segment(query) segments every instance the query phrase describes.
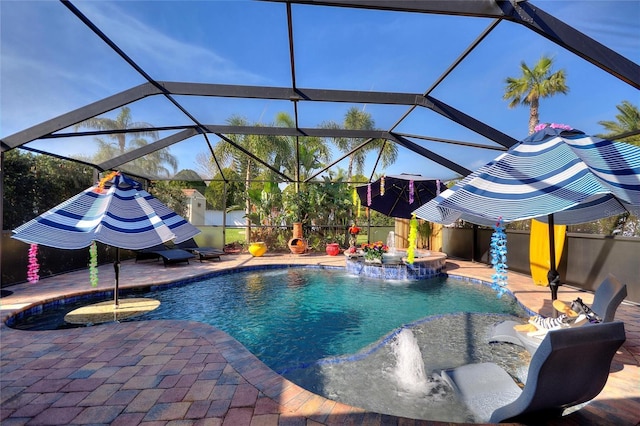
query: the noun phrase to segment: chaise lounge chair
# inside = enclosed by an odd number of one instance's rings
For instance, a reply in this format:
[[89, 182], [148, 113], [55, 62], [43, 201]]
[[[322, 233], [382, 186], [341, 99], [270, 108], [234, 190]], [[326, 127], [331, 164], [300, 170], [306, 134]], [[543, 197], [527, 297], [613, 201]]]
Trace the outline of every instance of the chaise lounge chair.
[[539, 422], [546, 418], [561, 416], [564, 409], [589, 401], [597, 396], [606, 384], [612, 360], [617, 350], [625, 340], [624, 324], [619, 321], [604, 323], [588, 324], [581, 327], [553, 330], [549, 331], [532, 357], [525, 386], [522, 390], [507, 372], [494, 363], [483, 363], [466, 365], [441, 372], [443, 379], [450, 384], [458, 396], [475, 416], [475, 421], [495, 423], [506, 421], [512, 422], [529, 420]]
[[194, 254], [188, 251], [180, 249], [170, 249], [161, 244], [142, 250], [136, 251], [136, 260], [134, 261], [153, 259], [157, 260], [162, 257], [165, 268], [169, 264], [184, 262], [189, 263], [189, 260], [193, 258]]
[[224, 250], [218, 249], [211, 247], [201, 247], [197, 244], [193, 238], [190, 239], [176, 245], [175, 247], [179, 249], [185, 250], [190, 252], [197, 256], [201, 263], [203, 260], [212, 259], [221, 260], [220, 256], [226, 254]]
[[156, 252], [167, 250], [167, 248], [164, 244], [160, 244], [155, 246], [140, 250], [135, 251], [136, 257], [135, 262], [146, 260], [160, 260], [160, 255]]
[[[597, 289], [594, 295], [594, 300], [591, 309], [602, 318], [602, 322], [610, 322], [614, 320], [616, 310], [627, 295], [627, 291], [626, 284], [622, 284], [613, 274], [609, 274], [607, 278], [603, 281]], [[498, 324], [491, 330], [489, 338], [489, 343], [498, 342], [510, 343], [525, 347], [529, 353], [533, 354], [541, 343], [542, 338], [534, 336], [528, 336], [526, 332], [518, 331], [513, 327], [521, 323], [514, 321], [505, 321]]]

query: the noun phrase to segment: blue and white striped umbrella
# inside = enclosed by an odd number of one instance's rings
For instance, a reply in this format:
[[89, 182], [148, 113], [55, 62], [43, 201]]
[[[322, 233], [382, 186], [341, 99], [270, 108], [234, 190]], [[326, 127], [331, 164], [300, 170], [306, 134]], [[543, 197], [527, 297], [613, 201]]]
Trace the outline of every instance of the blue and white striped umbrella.
[[414, 212], [418, 217], [438, 223], [449, 224], [459, 219], [482, 225], [493, 225], [500, 217], [504, 223], [534, 218], [544, 221], [552, 214], [555, 224], [572, 224], [583, 223], [628, 212], [636, 216], [640, 216], [640, 147], [587, 136], [581, 131], [547, 127], [525, 139], [494, 160], [468, 176], [457, 184]]
[[147, 248], [172, 240], [179, 243], [193, 237], [200, 231], [144, 190], [138, 182], [118, 173], [102, 185], [97, 184], [15, 229], [12, 237], [27, 243], [37, 244], [64, 249], [77, 249], [88, 247], [94, 240], [114, 247], [135, 250]]

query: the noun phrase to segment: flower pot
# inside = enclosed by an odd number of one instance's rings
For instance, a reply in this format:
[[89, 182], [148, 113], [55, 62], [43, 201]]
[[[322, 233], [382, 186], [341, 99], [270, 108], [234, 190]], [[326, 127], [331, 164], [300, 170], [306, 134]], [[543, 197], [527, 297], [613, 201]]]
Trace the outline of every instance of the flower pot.
[[331, 256], [336, 256], [341, 252], [340, 247], [338, 243], [331, 243], [326, 245], [326, 253]]
[[263, 242], [255, 242], [250, 244], [248, 251], [255, 257], [259, 257], [263, 256], [266, 252], [267, 251], [267, 247], [265, 243]]

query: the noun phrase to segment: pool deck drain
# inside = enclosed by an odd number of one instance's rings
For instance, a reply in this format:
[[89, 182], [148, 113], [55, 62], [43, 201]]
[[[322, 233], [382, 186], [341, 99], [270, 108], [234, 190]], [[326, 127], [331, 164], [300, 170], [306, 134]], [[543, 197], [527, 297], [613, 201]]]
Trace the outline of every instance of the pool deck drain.
[[[26, 283], [9, 287], [13, 293], [0, 299], [0, 313], [3, 323], [0, 328], [0, 419], [1, 425], [94, 424], [129, 425], [319, 425], [356, 424], [443, 425], [451, 423], [407, 419], [370, 412], [312, 394], [278, 375], [263, 364], [234, 339], [216, 328], [196, 322], [167, 320], [119, 323], [52, 331], [22, 331], [8, 328], [4, 322], [8, 316], [29, 306], [65, 296], [84, 294], [93, 290], [88, 284], [88, 270], [46, 278], [35, 284]], [[614, 358], [609, 379], [602, 393], [591, 403], [567, 417], [548, 423], [556, 425], [637, 425], [640, 421], [640, 307], [623, 302], [615, 318], [625, 322], [627, 340]], [[289, 265], [344, 266], [343, 256], [276, 254], [269, 253], [259, 258], [243, 255], [224, 255], [221, 262], [205, 262], [165, 267], [157, 262], [123, 262], [120, 287], [124, 288], [191, 279], [217, 271], [247, 266]], [[552, 311], [548, 288], [534, 286], [530, 277], [509, 272], [509, 288], [522, 304], [547, 316]], [[448, 259], [447, 272], [451, 275], [490, 281], [493, 270], [487, 265]], [[99, 268], [99, 290], [110, 291], [114, 280], [113, 265], [104, 265]], [[594, 296], [562, 285], [558, 298], [563, 301], [580, 297], [589, 304]]]

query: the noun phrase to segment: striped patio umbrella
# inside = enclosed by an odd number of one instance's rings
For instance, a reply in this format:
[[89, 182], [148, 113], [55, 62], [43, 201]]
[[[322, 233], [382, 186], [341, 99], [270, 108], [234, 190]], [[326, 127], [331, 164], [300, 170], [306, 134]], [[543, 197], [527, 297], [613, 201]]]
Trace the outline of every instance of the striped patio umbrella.
[[116, 248], [116, 261], [114, 265], [116, 272], [116, 304], [119, 269], [119, 248], [137, 250], [155, 246], [173, 239], [177, 243], [188, 240], [201, 231], [142, 189], [140, 183], [119, 173], [112, 173], [102, 181], [17, 228], [13, 232], [12, 238], [31, 244], [37, 244], [64, 249], [77, 249], [88, 247], [94, 240]]
[[[494, 160], [468, 176], [453, 187], [415, 211], [418, 217], [439, 223], [449, 224], [459, 219], [482, 225], [494, 225], [500, 218], [505, 223], [521, 220], [535, 218], [550, 224], [578, 224], [626, 213], [640, 216], [640, 147], [588, 136], [581, 131], [561, 126], [548, 126], [520, 142]], [[555, 253], [550, 253], [552, 269], [555, 264]], [[555, 245], [550, 241], [551, 250]], [[551, 241], [554, 235], [550, 232]]]

